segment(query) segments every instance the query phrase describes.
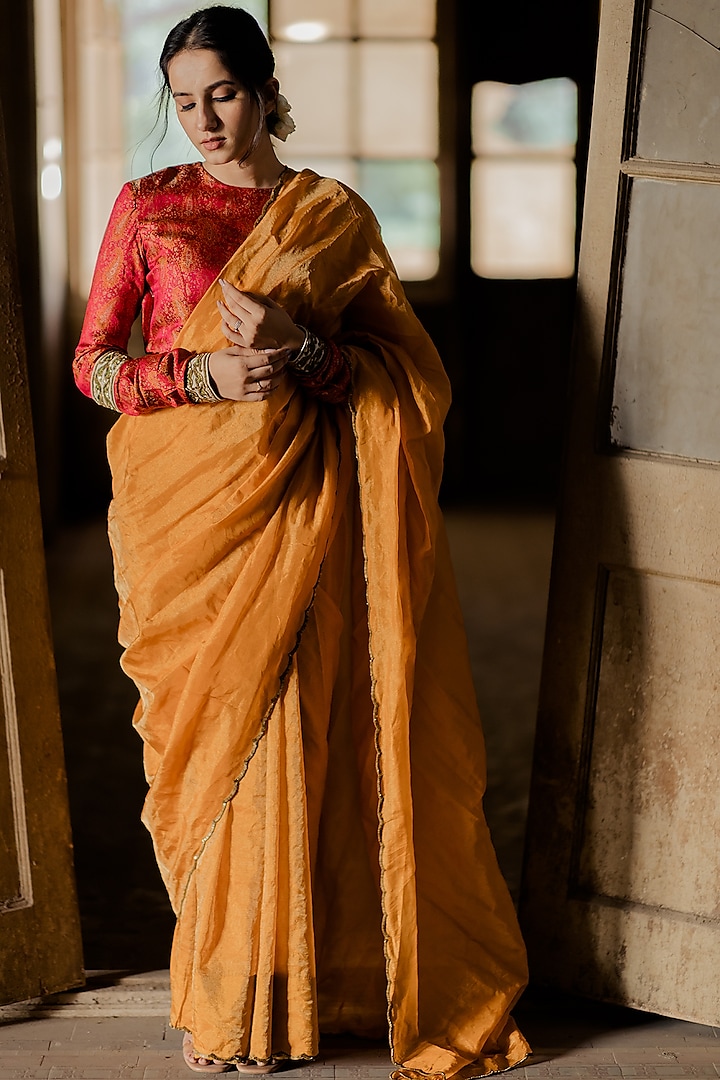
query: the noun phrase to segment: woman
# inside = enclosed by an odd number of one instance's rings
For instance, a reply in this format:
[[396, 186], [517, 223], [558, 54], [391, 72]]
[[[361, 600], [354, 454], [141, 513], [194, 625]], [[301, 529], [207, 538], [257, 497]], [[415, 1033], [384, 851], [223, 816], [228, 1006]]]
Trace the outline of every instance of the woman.
[[[480, 1077], [523, 1061], [529, 1049], [508, 1014], [527, 980], [523, 945], [483, 818], [484, 752], [460, 617], [437, 500], [448, 385], [436, 352], [410, 309], [366, 204], [338, 182], [281, 166], [269, 135], [291, 129], [266, 40], [250, 15], [236, 8], [211, 7], [184, 20], [169, 35], [159, 63], [181, 124], [204, 161], [160, 171], [122, 188], [101, 249], [74, 369], [81, 390], [123, 413], [107, 440], [115, 488], [109, 523], [120, 599], [123, 665], [140, 690], [135, 723], [144, 741], [149, 790], [144, 815], [177, 918], [171, 963], [172, 1024], [185, 1030], [184, 1059], [194, 1071], [270, 1072], [282, 1059], [310, 1059], [318, 1053], [318, 1030], [375, 1036], [387, 1028], [397, 1077]], [[125, 351], [136, 312], [141, 311], [148, 354], [131, 360]]]

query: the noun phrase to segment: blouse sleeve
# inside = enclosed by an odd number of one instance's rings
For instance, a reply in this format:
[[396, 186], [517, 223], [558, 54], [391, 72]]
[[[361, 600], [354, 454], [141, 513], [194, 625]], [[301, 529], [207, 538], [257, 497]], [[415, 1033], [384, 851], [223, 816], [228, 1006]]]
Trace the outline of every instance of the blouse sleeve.
[[75, 381], [80, 390], [100, 404], [135, 416], [164, 407], [174, 407], [189, 403], [191, 399], [185, 388], [186, 368], [194, 353], [181, 349], [135, 358], [128, 358], [127, 347], [132, 326], [140, 310], [146, 287], [146, 265], [138, 231], [137, 207], [132, 185], [128, 183], [122, 189], [115, 203], [99, 253], [81, 335], [73, 365]]

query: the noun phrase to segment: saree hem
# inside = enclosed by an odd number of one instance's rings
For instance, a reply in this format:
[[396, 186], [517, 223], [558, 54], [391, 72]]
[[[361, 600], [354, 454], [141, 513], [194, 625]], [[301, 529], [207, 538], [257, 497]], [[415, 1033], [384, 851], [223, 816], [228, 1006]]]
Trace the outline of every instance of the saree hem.
[[462, 1064], [462, 1057], [458, 1062], [459, 1067], [454, 1069], [424, 1069], [414, 1066], [397, 1064], [391, 1074], [390, 1080], [482, 1080], [486, 1077], [508, 1072], [522, 1065], [532, 1054], [532, 1048], [511, 1019], [509, 1023], [510, 1029], [507, 1040], [503, 1039], [504, 1049], [486, 1053], [481, 1053], [472, 1061]]
[[[385, 862], [383, 805], [384, 801], [384, 791], [380, 734], [379, 704], [376, 692], [375, 661], [372, 645], [372, 631], [368, 619], [368, 653], [374, 737], [378, 803], [377, 807], [378, 829], [380, 897], [382, 914], [381, 927], [383, 939], [383, 950], [386, 972], [386, 996], [388, 1036], [391, 1056], [394, 1060], [393, 998], [394, 975], [391, 971], [390, 938], [387, 928], [388, 914], [386, 908]], [[368, 556], [363, 529], [362, 556], [366, 609], [369, 613], [368, 583]], [[351, 389], [349, 405], [355, 448], [358, 442], [356, 422], [356, 411]], [[356, 470], [360, 504], [362, 508], [362, 481], [360, 473], [360, 464], [356, 453]]]
[[[302, 1054], [291, 1055], [283, 1051], [273, 1052], [269, 1058], [262, 1060], [257, 1060], [237, 1055], [226, 1058], [221, 1058], [211, 1053], [199, 1050], [195, 1043], [193, 1036], [193, 1052], [198, 1056], [210, 1059], [215, 1062], [236, 1065], [257, 1065], [264, 1066], [279, 1062], [297, 1061], [309, 1064], [317, 1060], [319, 1055]], [[182, 1031], [193, 1035], [189, 1028], [174, 1023], [171, 1018], [169, 1025], [173, 1030]]]
[[397, 1067], [390, 1073], [390, 1080], [484, 1080], [488, 1077], [506, 1073], [522, 1066], [532, 1054], [529, 1047], [527, 1053], [516, 1061], [501, 1064], [496, 1068], [486, 1068], [481, 1064], [485, 1071], [477, 1072], [479, 1061], [455, 1073], [422, 1071]]

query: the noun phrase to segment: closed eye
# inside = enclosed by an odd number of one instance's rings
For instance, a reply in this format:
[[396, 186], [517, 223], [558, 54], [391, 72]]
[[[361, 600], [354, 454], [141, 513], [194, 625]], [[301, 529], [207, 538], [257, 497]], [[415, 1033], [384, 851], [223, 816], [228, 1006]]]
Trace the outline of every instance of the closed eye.
[[[222, 103], [230, 101], [237, 97], [237, 93], [232, 93], [227, 95], [219, 97], [212, 97], [210, 101], [217, 103]], [[180, 105], [180, 111], [185, 112], [189, 111], [195, 107], [195, 102]]]

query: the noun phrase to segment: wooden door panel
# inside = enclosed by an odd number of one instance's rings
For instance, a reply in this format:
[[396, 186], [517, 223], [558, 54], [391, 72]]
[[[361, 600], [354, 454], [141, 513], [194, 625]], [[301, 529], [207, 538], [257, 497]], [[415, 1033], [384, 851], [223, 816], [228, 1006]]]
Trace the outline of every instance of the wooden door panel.
[[575, 841], [577, 854], [570, 878], [570, 891], [707, 920], [718, 920], [717, 837], [720, 833], [720, 802], [717, 797], [717, 778], [720, 774], [720, 744], [707, 738], [707, 721], [720, 719], [720, 687], [706, 672], [720, 671], [720, 592], [715, 584], [627, 569], [602, 568], [597, 597], [602, 606], [601, 641], [595, 644], [600, 657], [592, 730], [586, 732], [588, 765], [579, 799], [585, 813]]
[[[698, 27], [720, 17], [720, 4], [693, 0], [604, 0], [578, 287], [575, 358], [566, 466], [554, 555], [521, 907], [534, 979], [609, 1001], [716, 1025], [720, 1019], [720, 813], [717, 796], [720, 761], [720, 475], [718, 341], [720, 334], [720, 267], [714, 235], [720, 215], [720, 171], [701, 150], [712, 88], [690, 83]], [[667, 86], [695, 101], [684, 120], [697, 128], [679, 141], [665, 103]], [[655, 31], [670, 21], [675, 28], [672, 49]], [[637, 139], [638, 113], [644, 120], [645, 142]]]
[[717, 297], [720, 278], [720, 245], [711, 223], [720, 221], [720, 184], [638, 177], [631, 182], [616, 345], [611, 440], [618, 446], [720, 462], [720, 427], [717, 410], [720, 393], [720, 369], [716, 345], [720, 338], [720, 304]]
[[717, 80], [717, 50], [720, 46], [720, 5], [714, 0], [655, 0], [649, 5], [640, 94], [637, 143], [637, 153], [642, 158], [695, 163], [720, 163], [720, 131], [717, 94], [710, 90]]
[[52, 650], [38, 494], [16, 272], [13, 225], [6, 174], [4, 133], [0, 116], [0, 388], [0, 733], [0, 838], [0, 1004], [74, 986], [83, 981], [81, 941], [72, 862], [72, 852], [56, 684]]
[[0, 711], [6, 738], [0, 745], [0, 820], [3, 824], [0, 852], [0, 910], [4, 913], [32, 906], [32, 885], [20, 748], [20, 739], [11, 654], [4, 573], [0, 570]]

